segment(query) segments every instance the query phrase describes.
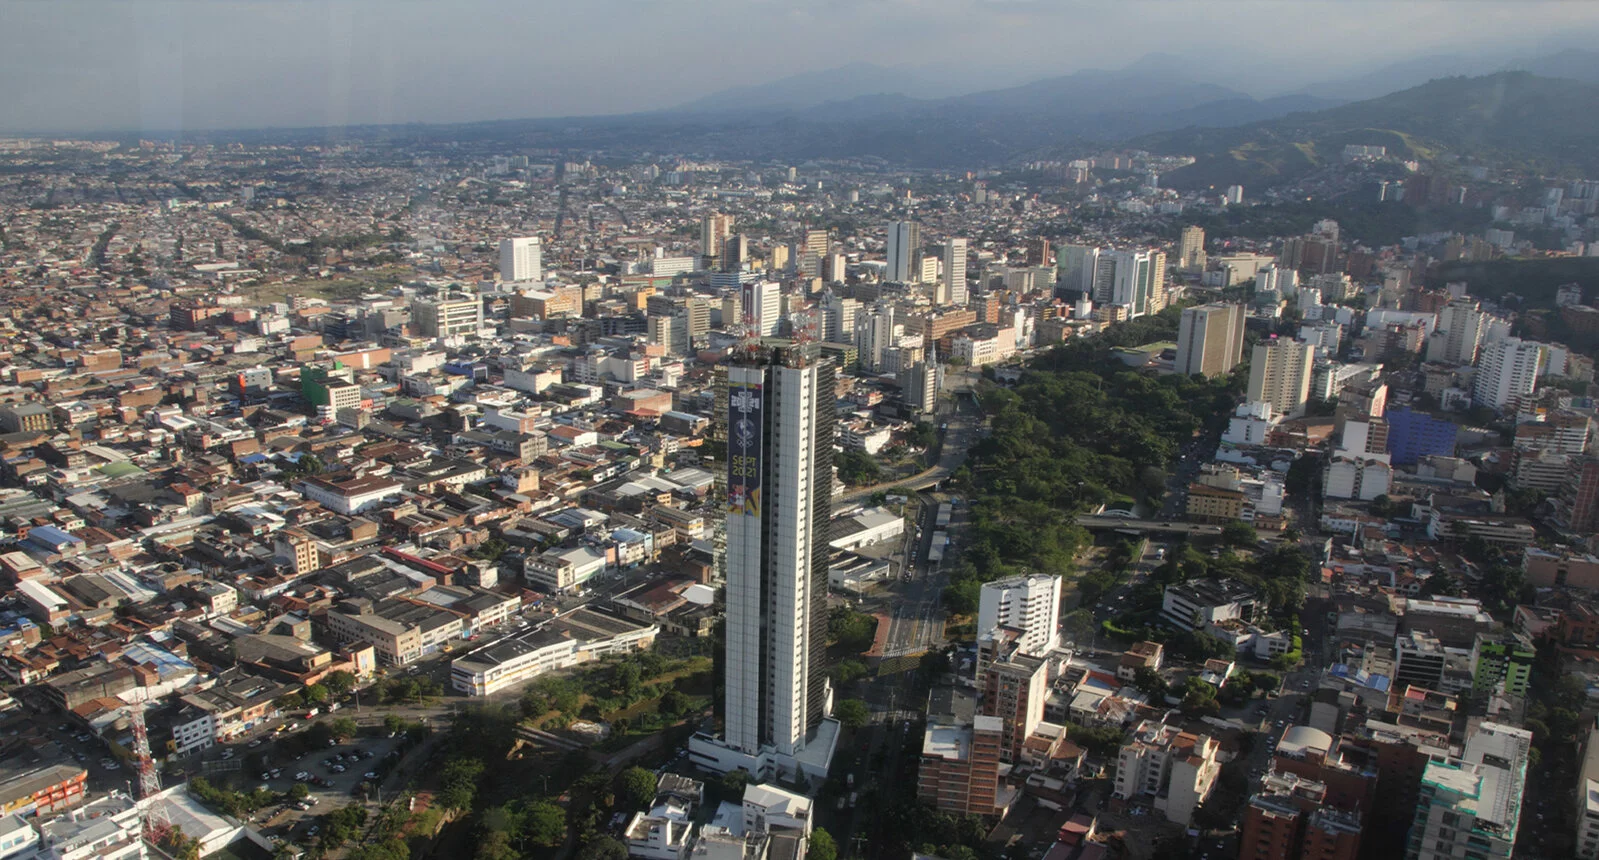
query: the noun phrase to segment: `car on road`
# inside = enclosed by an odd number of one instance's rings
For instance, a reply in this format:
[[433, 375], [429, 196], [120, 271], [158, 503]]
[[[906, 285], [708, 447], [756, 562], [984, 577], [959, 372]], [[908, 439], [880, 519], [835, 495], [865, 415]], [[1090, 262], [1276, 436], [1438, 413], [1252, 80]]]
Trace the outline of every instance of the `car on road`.
[[295, 774], [295, 780], [300, 781], [304, 781], [310, 778], [311, 774], [306, 771], [300, 771]]
[[369, 771], [364, 774], [362, 778], [369, 780], [375, 780], [379, 779], [379, 775], [375, 772]]

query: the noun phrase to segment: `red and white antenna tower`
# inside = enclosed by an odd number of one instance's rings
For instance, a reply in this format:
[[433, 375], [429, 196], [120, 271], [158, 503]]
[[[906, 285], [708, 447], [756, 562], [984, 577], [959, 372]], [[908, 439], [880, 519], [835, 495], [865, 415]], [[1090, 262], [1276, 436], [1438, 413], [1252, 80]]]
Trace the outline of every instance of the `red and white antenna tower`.
[[740, 321], [735, 328], [735, 334], [738, 340], [736, 350], [741, 358], [745, 360], [753, 360], [759, 352], [761, 336], [761, 329], [752, 310], [747, 308], [741, 316]]
[[793, 339], [794, 345], [799, 348], [794, 350], [795, 356], [799, 366], [806, 366], [809, 362], [809, 351], [803, 347], [818, 340], [818, 317], [816, 311], [810, 307], [792, 315]]
[[159, 843], [173, 827], [165, 804], [154, 800], [161, 790], [159, 773], [156, 768], [149, 742], [145, 716], [146, 700], [142, 691], [139, 697], [128, 709], [134, 737], [134, 751], [138, 776], [139, 800], [142, 806], [143, 831], [148, 842]]

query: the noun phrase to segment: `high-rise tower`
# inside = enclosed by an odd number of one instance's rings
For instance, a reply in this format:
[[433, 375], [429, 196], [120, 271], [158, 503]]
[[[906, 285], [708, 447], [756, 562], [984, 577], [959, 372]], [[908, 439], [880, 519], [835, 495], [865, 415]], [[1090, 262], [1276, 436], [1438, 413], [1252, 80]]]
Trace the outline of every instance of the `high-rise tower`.
[[501, 281], [539, 281], [543, 280], [542, 261], [542, 244], [539, 236], [503, 239], [499, 245]]
[[724, 746], [729, 752], [780, 764], [801, 755], [826, 714], [829, 691], [825, 670], [829, 529], [831, 515], [834, 414], [834, 379], [831, 364], [818, 358], [814, 343], [742, 358], [722, 369], [727, 455], [725, 512], [726, 654]]
[[920, 249], [920, 234], [919, 225], [914, 222], [893, 222], [888, 225], [886, 233], [886, 247], [887, 263], [884, 276], [884, 281], [909, 283], [918, 280], [918, 273], [913, 272], [912, 267], [914, 252]]
[[967, 239], [961, 238], [951, 238], [946, 243], [944, 251], [944, 272], [949, 294], [949, 303], [958, 306], [965, 305], [968, 300], [968, 292], [966, 272], [968, 259]]

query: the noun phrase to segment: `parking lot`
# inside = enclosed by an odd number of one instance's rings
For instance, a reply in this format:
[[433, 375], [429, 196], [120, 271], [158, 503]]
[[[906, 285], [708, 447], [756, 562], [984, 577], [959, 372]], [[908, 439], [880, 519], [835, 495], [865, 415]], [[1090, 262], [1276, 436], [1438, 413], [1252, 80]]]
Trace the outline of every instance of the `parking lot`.
[[[258, 811], [251, 816], [265, 835], [303, 843], [313, 835], [319, 817], [367, 796], [360, 788], [363, 783], [371, 783], [379, 794], [386, 788], [385, 779], [397, 761], [399, 740], [385, 737], [358, 737], [349, 741], [295, 755], [285, 749], [280, 753], [277, 745], [265, 742], [257, 751], [264, 771], [241, 770], [228, 776], [232, 787], [241, 791], [263, 788], [286, 798], [296, 783], [305, 783], [311, 791], [304, 802], [281, 801]], [[240, 766], [248, 769], [258, 756], [246, 756], [251, 761]]]

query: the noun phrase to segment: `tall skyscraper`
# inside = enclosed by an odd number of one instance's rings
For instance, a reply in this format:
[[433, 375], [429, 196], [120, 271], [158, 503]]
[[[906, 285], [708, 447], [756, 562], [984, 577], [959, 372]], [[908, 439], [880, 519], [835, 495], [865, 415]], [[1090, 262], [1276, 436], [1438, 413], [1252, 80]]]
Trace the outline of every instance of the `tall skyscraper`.
[[1177, 269], [1187, 271], [1199, 271], [1204, 269], [1207, 261], [1205, 249], [1205, 231], [1199, 226], [1186, 226], [1181, 232], [1177, 255]]
[[944, 252], [944, 274], [949, 293], [950, 304], [959, 306], [967, 303], [968, 295], [966, 273], [968, 257], [967, 240], [963, 238], [951, 238], [946, 242]]
[[1314, 345], [1286, 338], [1275, 338], [1257, 345], [1253, 348], [1247, 400], [1269, 403], [1277, 414], [1290, 418], [1303, 416], [1305, 410], [1313, 370], [1315, 349]]
[[718, 260], [722, 257], [724, 243], [732, 233], [733, 216], [717, 213], [707, 213], [702, 217], [701, 236], [702, 257]]
[[914, 254], [920, 247], [919, 223], [911, 222], [893, 222], [888, 225], [886, 243], [887, 265], [885, 272], [885, 280], [889, 282], [910, 282], [915, 280], [918, 273], [913, 270]]
[[1476, 405], [1502, 410], [1511, 406], [1517, 397], [1533, 394], [1546, 359], [1546, 347], [1540, 343], [1524, 341], [1517, 337], [1481, 344], [1476, 375], [1473, 385], [1473, 400]]
[[1201, 374], [1211, 378], [1231, 371], [1241, 359], [1245, 323], [1242, 305], [1214, 303], [1184, 309], [1182, 313], [1175, 366], [1176, 372], [1186, 375]]
[[834, 417], [834, 376], [830, 364], [817, 358], [812, 344], [724, 367], [727, 453], [726, 540], [725, 556], [726, 612], [725, 746], [747, 756], [797, 756], [822, 721], [828, 692], [825, 664]]
[[542, 263], [542, 243], [539, 237], [506, 238], [499, 243], [501, 281], [543, 281]]
[[[1156, 310], [1164, 306], [1165, 254], [1159, 251], [1116, 251], [1100, 257], [1102, 266], [1108, 259], [1113, 266], [1109, 284], [1109, 296], [1103, 299], [1096, 296], [1096, 301], [1126, 306], [1131, 318], [1151, 313], [1152, 298], [1159, 292], [1161, 297], [1153, 299], [1157, 304]], [[1096, 273], [1096, 291], [1100, 290], [1100, 279]]]
[[1063, 245], [1057, 248], [1057, 284], [1061, 289], [1087, 293], [1092, 299], [1094, 274], [1097, 269], [1099, 249], [1095, 247], [1079, 245]]

